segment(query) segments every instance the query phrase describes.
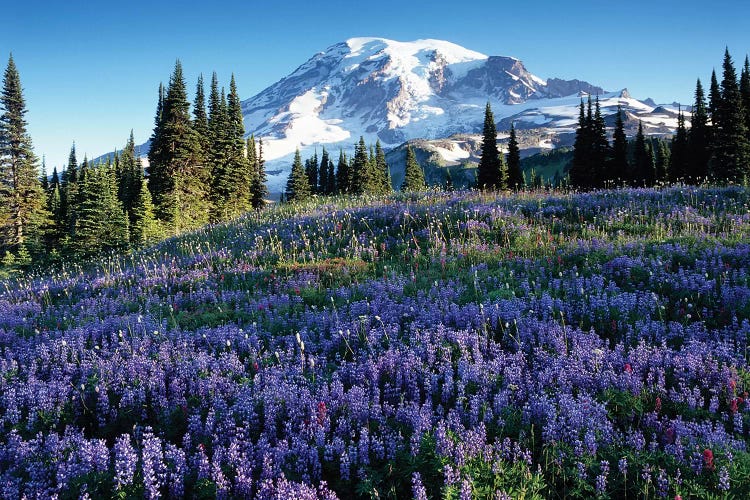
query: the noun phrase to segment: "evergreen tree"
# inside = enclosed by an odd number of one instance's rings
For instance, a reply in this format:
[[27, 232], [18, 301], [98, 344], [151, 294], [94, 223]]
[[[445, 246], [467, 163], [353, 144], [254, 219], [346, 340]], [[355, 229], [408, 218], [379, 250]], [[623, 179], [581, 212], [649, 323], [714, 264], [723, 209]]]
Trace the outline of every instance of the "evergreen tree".
[[49, 180], [47, 172], [46, 163], [46, 157], [43, 156], [42, 163], [42, 172], [40, 177], [40, 181], [43, 192], [46, 194], [49, 192]]
[[594, 187], [603, 187], [608, 180], [613, 180], [612, 173], [606, 172], [607, 160], [611, 155], [606, 133], [606, 125], [601, 110], [599, 100], [597, 96], [595, 103], [595, 111], [590, 125], [591, 135], [591, 154], [589, 161], [591, 166], [590, 170], [593, 176], [592, 181]]
[[77, 215], [74, 229], [75, 237], [70, 241], [71, 248], [76, 255], [86, 256], [93, 255], [100, 251], [120, 251], [127, 248], [129, 240], [129, 226], [128, 219], [117, 197], [116, 181], [113, 165], [101, 165], [88, 168], [85, 176], [80, 182], [79, 189]]
[[161, 236], [159, 225], [154, 214], [154, 208], [150, 192], [145, 180], [141, 184], [141, 188], [134, 202], [132, 213], [132, 223], [130, 226], [130, 238], [131, 244], [135, 247], [141, 247], [156, 242]]
[[742, 103], [742, 99], [733, 62], [727, 48], [725, 54], [723, 68], [723, 78], [721, 84], [721, 100], [717, 110], [717, 118], [714, 123], [714, 139], [713, 143], [716, 177], [732, 181], [741, 182], [746, 179], [750, 171], [750, 143], [748, 139], [748, 133], [745, 123], [745, 113]]
[[477, 170], [477, 187], [480, 189], [488, 189], [492, 190], [504, 188], [502, 181], [502, 163], [497, 144], [497, 132], [493, 114], [489, 102], [486, 103], [483, 131], [483, 139], [481, 149], [481, 158]]
[[689, 167], [686, 177], [688, 182], [696, 183], [708, 176], [709, 167], [709, 163], [711, 155], [710, 144], [710, 131], [708, 123], [709, 117], [703, 89], [700, 79], [696, 82], [695, 99], [691, 120], [691, 127], [688, 133], [688, 145]]
[[228, 145], [229, 149], [228, 158], [229, 183], [230, 187], [228, 200], [230, 217], [235, 217], [248, 210], [250, 205], [250, 171], [245, 153], [244, 124], [244, 118], [242, 113], [241, 104], [234, 75], [232, 75], [230, 81], [230, 91], [227, 99], [228, 109]]
[[204, 167], [201, 163], [200, 139], [193, 126], [189, 111], [190, 105], [188, 101], [181, 63], [177, 60], [164, 100], [159, 123], [155, 129], [154, 135], [158, 140], [155, 149], [153, 141], [149, 156], [149, 180], [148, 184], [152, 194], [157, 216], [169, 230], [175, 233], [199, 227], [207, 221], [206, 185], [207, 177]]
[[193, 123], [194, 128], [199, 137], [201, 145], [201, 150], [204, 156], [203, 161], [206, 161], [206, 156], [210, 148], [210, 141], [208, 117], [206, 110], [203, 75], [200, 74], [197, 82], [193, 110], [193, 114], [194, 118]]
[[315, 151], [314, 156], [305, 161], [305, 171], [308, 178], [308, 182], [310, 186], [313, 193], [317, 192], [318, 182], [318, 168], [319, 170], [318, 162], [317, 151]]
[[511, 124], [511, 125], [507, 159], [508, 171], [508, 186], [512, 189], [518, 189], [524, 187], [524, 180], [521, 165], [520, 150], [516, 134], [514, 123]]
[[311, 197], [312, 193], [308, 177], [303, 166], [299, 150], [300, 149], [296, 149], [293, 165], [287, 182], [285, 196], [287, 202], [298, 201], [303, 201], [308, 199]]
[[574, 150], [572, 162], [569, 174], [571, 185], [576, 187], [585, 189], [591, 187], [593, 174], [590, 170], [590, 162], [592, 145], [591, 134], [592, 119], [591, 114], [591, 100], [589, 97], [588, 116], [586, 115], [583, 100], [581, 100], [579, 110], [579, 119], [574, 146]]
[[630, 175], [630, 168], [628, 160], [628, 143], [624, 128], [623, 112], [620, 106], [618, 106], [615, 127], [613, 135], [612, 154], [609, 169], [609, 180], [620, 180], [629, 179]]
[[319, 169], [319, 179], [317, 188], [317, 192], [321, 194], [327, 194], [328, 176], [328, 168], [329, 156], [327, 150], [323, 147]]
[[369, 177], [369, 162], [366, 145], [362, 136], [361, 136], [358, 143], [355, 147], [355, 151], [350, 170], [349, 192], [353, 194], [361, 194], [366, 192], [366, 187], [370, 186]]
[[382, 194], [388, 194], [394, 191], [391, 182], [390, 169], [387, 163], [385, 154], [378, 139], [375, 146], [375, 157], [374, 155], [376, 186], [376, 192]]
[[19, 74], [11, 55], [3, 77], [3, 87], [0, 102], [3, 112], [0, 118], [0, 224], [2, 246], [6, 249], [20, 254], [28, 252], [34, 254], [44, 251], [45, 232], [50, 224], [50, 216], [46, 209], [46, 197], [39, 180], [38, 161], [34, 153], [25, 118], [26, 110]]
[[750, 60], [747, 55], [744, 64], [740, 79], [740, 91], [742, 99], [743, 108], [745, 112], [745, 126], [748, 131], [750, 131]]
[[423, 191], [426, 187], [424, 172], [417, 160], [411, 145], [408, 145], [406, 151], [406, 162], [404, 180], [400, 190], [404, 192]]
[[133, 208], [136, 200], [139, 195], [143, 181], [143, 171], [140, 163], [140, 159], [136, 157], [135, 143], [132, 129], [125, 147], [122, 151], [120, 162], [120, 178], [118, 184], [118, 197], [131, 223], [133, 222]]
[[638, 187], [647, 187], [653, 185], [655, 177], [653, 155], [652, 151], [647, 142], [644, 135], [642, 123], [640, 121], [635, 143], [634, 164], [634, 185]]
[[673, 182], [684, 181], [688, 179], [690, 171], [690, 149], [687, 130], [686, 131], [684, 114], [679, 109], [678, 116], [678, 126], [675, 134], [672, 139], [671, 166], [669, 180]]
[[349, 164], [343, 149], [341, 149], [337, 166], [336, 175], [336, 192], [340, 194], [346, 194], [351, 192], [351, 187], [352, 185]]
[[719, 109], [721, 105], [721, 92], [715, 70], [712, 71], [709, 93], [709, 100], [708, 107], [712, 125], [716, 126], [716, 120], [718, 119]]
[[335, 173], [335, 167], [332, 158], [329, 157], [328, 161], [327, 170], [327, 177], [326, 194], [331, 195], [336, 194], [336, 185], [337, 181]]
[[[265, 206], [268, 195], [268, 190], [266, 185], [267, 179], [264, 163], [262, 148], [262, 138], [258, 144], [257, 154], [254, 165], [255, 173], [251, 190], [251, 203], [253, 208], [257, 209], [261, 209]], [[251, 136], [251, 142], [254, 143], [254, 136]]]

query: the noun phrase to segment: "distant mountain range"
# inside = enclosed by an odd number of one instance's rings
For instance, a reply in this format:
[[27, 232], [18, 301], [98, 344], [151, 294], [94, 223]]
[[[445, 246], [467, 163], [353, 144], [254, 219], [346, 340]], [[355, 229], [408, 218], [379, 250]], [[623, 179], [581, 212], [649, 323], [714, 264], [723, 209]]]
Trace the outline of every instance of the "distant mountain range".
[[[291, 157], [298, 146], [306, 156], [325, 145], [330, 150], [351, 150], [361, 134], [369, 144], [380, 140], [384, 148], [394, 150], [407, 141], [415, 139], [438, 140], [437, 157], [447, 164], [476, 160], [476, 138], [472, 136], [481, 132], [485, 103], [490, 102], [500, 131], [507, 130], [513, 121], [524, 137], [522, 144], [526, 154], [572, 144], [581, 99], [592, 95], [599, 96], [605, 120], [612, 126], [618, 105], [625, 111], [627, 132], [633, 135], [640, 120], [648, 134], [663, 135], [671, 133], [677, 125], [677, 105], [658, 105], [650, 100], [638, 101], [625, 90], [610, 92], [585, 81], [553, 78], [544, 81], [528, 71], [521, 61], [512, 57], [485, 55], [446, 41], [424, 40], [401, 42], [379, 38], [352, 38], [315, 55], [289, 75], [242, 103], [247, 134], [263, 138], [270, 190], [282, 190], [291, 166]], [[148, 148], [147, 144], [140, 148], [144, 155]]]

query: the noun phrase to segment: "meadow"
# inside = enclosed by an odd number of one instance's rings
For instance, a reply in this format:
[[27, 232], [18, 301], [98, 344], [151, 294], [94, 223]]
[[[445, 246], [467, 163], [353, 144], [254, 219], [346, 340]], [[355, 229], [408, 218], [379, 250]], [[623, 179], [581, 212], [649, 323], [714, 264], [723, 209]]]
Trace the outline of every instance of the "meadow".
[[283, 205], [167, 241], [146, 250], [7, 279], [0, 286], [0, 498], [456, 498], [750, 498], [748, 339], [750, 334], [750, 190], [739, 187], [711, 188], [674, 187], [577, 193], [537, 192], [502, 195], [473, 192], [416, 194]]

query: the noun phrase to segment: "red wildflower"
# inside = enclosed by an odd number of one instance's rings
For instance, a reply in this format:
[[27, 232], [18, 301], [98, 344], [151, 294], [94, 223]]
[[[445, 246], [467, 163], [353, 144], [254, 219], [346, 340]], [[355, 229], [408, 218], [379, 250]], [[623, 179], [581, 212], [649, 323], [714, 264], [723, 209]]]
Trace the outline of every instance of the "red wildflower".
[[730, 412], [733, 414], [737, 413], [738, 409], [738, 400], [737, 398], [733, 398], [730, 402]]
[[631, 363], [625, 363], [624, 367], [624, 371], [627, 373], [632, 373], [632, 368], [630, 364]]
[[654, 409], [656, 413], [659, 413], [661, 411], [662, 403], [661, 398], [657, 396], [655, 400], [655, 407]]
[[322, 426], [325, 420], [327, 409], [325, 402], [322, 401], [318, 403], [317, 414], [317, 418], [318, 424]]
[[709, 449], [705, 449], [703, 453], [703, 455], [705, 466], [708, 470], [712, 470], [715, 468], [714, 461], [714, 457], [713, 452]]

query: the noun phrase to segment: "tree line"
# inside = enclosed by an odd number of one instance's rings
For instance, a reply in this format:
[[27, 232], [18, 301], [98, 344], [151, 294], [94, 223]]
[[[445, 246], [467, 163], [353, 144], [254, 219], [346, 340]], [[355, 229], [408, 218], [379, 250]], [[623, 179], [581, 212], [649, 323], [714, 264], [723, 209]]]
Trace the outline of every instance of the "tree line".
[[0, 116], [0, 258], [5, 269], [25, 267], [32, 263], [50, 262], [69, 257], [85, 257], [103, 251], [121, 251], [146, 245], [165, 237], [202, 226], [230, 219], [250, 210], [263, 208], [268, 197], [262, 142], [252, 137], [245, 139], [242, 110], [235, 80], [232, 75], [228, 94], [219, 84], [216, 74], [212, 76], [207, 110], [203, 78], [199, 76], [191, 115], [181, 64], [177, 60], [167, 88], [160, 84], [148, 168], [144, 167], [136, 148], [132, 131], [125, 147], [95, 164], [85, 158], [79, 164], [74, 143], [65, 168], [60, 172], [55, 168], [49, 177], [45, 165], [35, 156], [25, 117], [26, 105], [17, 68], [11, 54], [3, 78], [3, 89], [0, 102], [3, 112]]
[[[391, 172], [379, 140], [368, 148], [362, 136], [355, 146], [353, 158], [349, 159], [343, 150], [339, 151], [338, 161], [336, 165], [324, 146], [319, 160], [317, 152], [303, 163], [299, 149], [296, 150], [292, 166], [283, 195], [286, 202], [307, 200], [313, 195], [380, 194], [388, 194], [393, 192]], [[407, 192], [424, 190], [426, 186], [424, 171], [418, 162], [411, 145], [407, 145], [405, 177], [400, 190]]]
[[719, 84], [715, 71], [712, 72], [709, 94], [707, 99], [701, 80], [697, 80], [689, 128], [682, 109], [678, 110], [677, 129], [669, 142], [646, 138], [641, 121], [635, 139], [629, 143], [624, 132], [623, 111], [618, 108], [612, 142], [608, 141], [605, 124], [600, 109], [598, 97], [593, 105], [590, 96], [587, 105], [581, 102], [572, 163], [569, 172], [569, 183], [578, 188], [591, 189], [619, 185], [646, 187], [661, 183], [683, 182], [693, 184], [708, 181], [722, 183], [728, 182], [746, 183], [750, 174], [750, 61], [747, 57], [739, 78], [728, 48], [724, 54], [722, 79]]

